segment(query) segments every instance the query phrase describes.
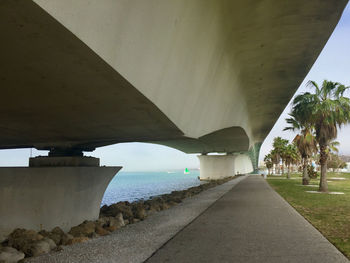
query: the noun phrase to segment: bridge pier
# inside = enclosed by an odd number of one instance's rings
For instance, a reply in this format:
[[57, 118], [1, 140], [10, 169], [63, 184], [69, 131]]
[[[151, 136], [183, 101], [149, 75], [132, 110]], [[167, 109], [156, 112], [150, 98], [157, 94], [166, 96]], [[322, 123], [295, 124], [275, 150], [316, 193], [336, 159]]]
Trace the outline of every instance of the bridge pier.
[[30, 167], [8, 167], [0, 168], [0, 241], [15, 228], [23, 228], [36, 230], [40, 230], [44, 229], [49, 230], [57, 226], [61, 227], [64, 231], [68, 231], [71, 227], [79, 224], [86, 220], [94, 220], [98, 218], [100, 206], [105, 190], [112, 179], [122, 167], [100, 167], [98, 158], [78, 156], [58, 156], [54, 157], [38, 157], [30, 159]]
[[253, 170], [252, 162], [248, 156], [244, 154], [229, 154], [225, 155], [200, 155], [198, 156], [200, 163], [200, 180], [214, 180], [226, 178], [238, 174], [244, 174], [252, 172]]

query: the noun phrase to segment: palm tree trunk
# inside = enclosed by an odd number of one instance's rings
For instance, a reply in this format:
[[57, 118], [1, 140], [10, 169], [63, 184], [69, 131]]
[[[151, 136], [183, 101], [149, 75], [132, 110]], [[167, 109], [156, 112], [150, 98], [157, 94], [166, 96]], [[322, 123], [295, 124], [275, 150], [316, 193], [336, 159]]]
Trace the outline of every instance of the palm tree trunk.
[[282, 175], [284, 175], [284, 161], [282, 159]]
[[328, 192], [327, 174], [327, 163], [328, 155], [326, 151], [326, 146], [320, 146], [320, 159], [321, 171], [321, 175], [319, 189], [320, 192]]
[[303, 158], [303, 175], [302, 184], [305, 185], [309, 185], [310, 177], [309, 179], [307, 168], [308, 162], [307, 158]]
[[286, 166], [288, 167], [287, 170], [288, 168], [287, 173], [287, 179], [288, 179], [292, 178], [290, 176], [290, 165]]

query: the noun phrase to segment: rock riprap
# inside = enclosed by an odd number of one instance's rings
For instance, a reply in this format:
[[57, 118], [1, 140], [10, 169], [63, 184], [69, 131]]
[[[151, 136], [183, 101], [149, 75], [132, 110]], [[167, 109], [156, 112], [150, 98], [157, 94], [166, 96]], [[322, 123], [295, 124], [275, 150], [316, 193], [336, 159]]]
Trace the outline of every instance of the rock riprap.
[[42, 254], [63, 249], [62, 246], [71, 245], [78, 243], [86, 242], [90, 239], [100, 236], [105, 236], [128, 224], [135, 223], [146, 219], [148, 215], [159, 211], [164, 210], [181, 203], [183, 199], [193, 196], [205, 190], [227, 182], [236, 177], [232, 177], [219, 180], [210, 181], [195, 187], [180, 191], [174, 191], [168, 194], [152, 197], [148, 200], [142, 200], [131, 203], [126, 201], [113, 204], [109, 206], [105, 205], [101, 207], [99, 219], [94, 221], [85, 221], [79, 225], [72, 227], [67, 234], [61, 228], [56, 227], [50, 231], [43, 230], [39, 232], [33, 230], [21, 229], [16, 229], [9, 235], [5, 241], [0, 244], [0, 263], [13, 263], [21, 260], [26, 257], [38, 256]]

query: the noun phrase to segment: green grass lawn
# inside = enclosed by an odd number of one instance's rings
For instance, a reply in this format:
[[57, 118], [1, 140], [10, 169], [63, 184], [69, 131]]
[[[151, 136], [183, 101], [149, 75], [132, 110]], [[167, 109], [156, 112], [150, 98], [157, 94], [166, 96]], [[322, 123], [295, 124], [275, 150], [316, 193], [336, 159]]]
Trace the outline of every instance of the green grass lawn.
[[[319, 188], [308, 186], [301, 186], [301, 175], [297, 174], [292, 174], [294, 179], [288, 180], [281, 177], [269, 176], [267, 180], [272, 187], [303, 216], [327, 238], [332, 243], [350, 259], [350, 173], [327, 173], [327, 178], [336, 177], [342, 177], [347, 179], [342, 181], [329, 179], [329, 191], [340, 192], [344, 192], [344, 195], [318, 194], [307, 193], [308, 190], [317, 191]], [[309, 185], [318, 185], [319, 181], [318, 179], [312, 179]]]

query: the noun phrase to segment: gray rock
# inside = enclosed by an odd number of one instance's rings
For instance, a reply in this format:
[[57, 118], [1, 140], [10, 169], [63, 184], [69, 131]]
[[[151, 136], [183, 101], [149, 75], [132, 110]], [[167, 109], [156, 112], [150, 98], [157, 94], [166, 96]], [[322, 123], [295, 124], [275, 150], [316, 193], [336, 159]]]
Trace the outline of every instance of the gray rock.
[[109, 225], [109, 219], [108, 219], [109, 217], [102, 216], [97, 220], [96, 221], [96, 225], [101, 227], [105, 227]]
[[10, 247], [2, 247], [4, 248], [0, 248], [0, 262], [3, 263], [15, 263], [23, 259], [24, 259], [25, 255], [23, 252], [19, 251], [14, 248]]
[[123, 227], [125, 225], [124, 220], [122, 217], [120, 221], [120, 218], [114, 217], [110, 217], [109, 220], [109, 224], [108, 226], [112, 227], [116, 227], [117, 229]]
[[62, 235], [61, 244], [59, 245], [67, 245], [67, 244], [69, 241], [70, 240], [74, 238], [74, 236], [70, 234], [64, 233], [63, 237]]
[[17, 229], [15, 229], [8, 237], [8, 246], [14, 247], [18, 250], [23, 251], [27, 255], [26, 251], [31, 245], [32, 244], [43, 239], [44, 237], [33, 230]]
[[128, 219], [129, 221], [133, 219], [133, 214], [132, 209], [129, 202], [119, 202], [119, 203], [110, 205], [111, 206], [101, 208], [101, 214], [104, 216], [114, 217], [118, 215], [120, 213], [122, 213], [124, 219]]
[[67, 239], [67, 235], [60, 227], [56, 227], [51, 231], [51, 235], [47, 236], [54, 241], [56, 245], [60, 245], [64, 243], [62, 242]]
[[120, 213], [119, 213], [114, 217], [100, 217], [96, 222], [97, 225], [105, 228], [109, 227], [113, 227], [116, 229], [117, 229], [124, 226], [125, 224], [125, 220], [124, 222], [123, 215]]
[[105, 236], [109, 234], [110, 234], [110, 232], [106, 230], [106, 229], [99, 225], [97, 226], [96, 227], [96, 234], [100, 236]]
[[123, 215], [120, 213], [116, 215], [115, 218], [118, 222], [118, 223], [121, 227], [124, 226], [125, 226], [125, 221], [124, 223]]
[[[62, 234], [62, 233], [58, 232], [54, 232], [54, 231], [49, 232], [45, 230], [43, 230], [38, 233], [44, 237], [46, 237], [51, 239], [56, 243], [54, 244], [59, 245], [61, 244]], [[64, 235], [64, 233], [62, 230], [63, 233]]]
[[69, 232], [69, 234], [73, 235], [75, 237], [87, 237], [91, 236], [95, 232], [96, 224], [97, 224], [96, 222], [88, 221], [84, 221], [83, 223], [77, 226], [71, 228], [71, 229]]
[[147, 216], [146, 211], [143, 205], [144, 204], [138, 204], [133, 207], [134, 218], [135, 217], [137, 219], [144, 220], [146, 217]]
[[161, 210], [160, 204], [156, 201], [154, 201], [152, 200], [149, 205], [149, 210], [152, 212], [156, 212]]
[[31, 244], [27, 251], [28, 255], [33, 256], [38, 256], [49, 252], [53, 249], [56, 248], [56, 244], [55, 243], [52, 239], [46, 238]]

